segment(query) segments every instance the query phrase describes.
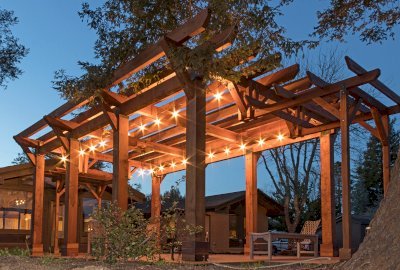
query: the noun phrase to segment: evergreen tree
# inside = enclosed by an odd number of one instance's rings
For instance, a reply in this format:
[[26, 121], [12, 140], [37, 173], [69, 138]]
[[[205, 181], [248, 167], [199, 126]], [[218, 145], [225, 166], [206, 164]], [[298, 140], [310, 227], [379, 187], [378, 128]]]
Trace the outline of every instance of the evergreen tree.
[[[353, 194], [354, 201], [353, 206], [353, 210], [356, 214], [360, 214], [368, 212], [374, 212], [383, 196], [383, 181], [382, 158], [382, 149], [380, 141], [375, 137], [371, 135], [367, 143], [365, 151], [363, 153], [355, 170], [356, 174], [356, 180], [354, 185]], [[400, 134], [399, 131], [394, 129], [395, 119], [390, 122], [390, 132], [389, 136], [390, 148], [390, 166], [392, 167], [397, 157], [397, 153], [399, 145]]]

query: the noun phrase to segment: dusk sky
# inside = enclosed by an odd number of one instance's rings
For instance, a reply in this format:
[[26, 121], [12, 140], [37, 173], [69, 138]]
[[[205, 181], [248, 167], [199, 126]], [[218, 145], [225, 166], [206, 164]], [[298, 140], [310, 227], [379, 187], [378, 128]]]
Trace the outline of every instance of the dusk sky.
[[[8, 166], [22, 149], [11, 138], [65, 102], [52, 87], [54, 72], [61, 68], [66, 69], [69, 74], [79, 75], [80, 71], [76, 61], [81, 60], [93, 61], [93, 47], [96, 36], [79, 17], [77, 13], [81, 6], [82, 1], [60, 0], [38, 0], [34, 1], [20, 0], [0, 0], [0, 7], [14, 11], [19, 20], [19, 24], [13, 29], [14, 33], [30, 51], [27, 57], [23, 59], [20, 66], [24, 73], [16, 80], [8, 83], [8, 88], [0, 91], [0, 167]], [[368, 69], [380, 68], [382, 73], [380, 79], [399, 94], [400, 84], [399, 68], [400, 58], [400, 33], [399, 26], [396, 30], [396, 41], [389, 40], [381, 44], [368, 45], [359, 41], [359, 36], [347, 37], [347, 43], [322, 42], [321, 46], [315, 50], [307, 53], [308, 57], [315, 57], [321, 52], [336, 48], [342, 53], [348, 55]], [[209, 165], [207, 171], [206, 191], [207, 195], [243, 190], [245, 186], [243, 157]], [[288, 36], [294, 39], [304, 39], [311, 32], [316, 23], [316, 10], [322, 8], [327, 1], [319, 1], [313, 0], [303, 1], [297, 0], [295, 4], [284, 10], [284, 16], [278, 20], [287, 28]], [[260, 163], [259, 169], [258, 186], [268, 192], [272, 192], [272, 185], [265, 171]], [[181, 177], [182, 173], [177, 173], [167, 176], [162, 185], [162, 192], [169, 188], [175, 180]], [[150, 194], [150, 182], [148, 178], [141, 179], [135, 176], [132, 182], [141, 183], [143, 193]], [[99, 1], [88, 1], [93, 4]]]

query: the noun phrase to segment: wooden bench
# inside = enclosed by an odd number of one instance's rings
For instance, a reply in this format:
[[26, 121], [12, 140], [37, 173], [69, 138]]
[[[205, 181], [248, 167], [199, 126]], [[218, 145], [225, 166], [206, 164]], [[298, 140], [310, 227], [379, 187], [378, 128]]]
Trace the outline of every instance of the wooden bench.
[[[250, 259], [254, 259], [254, 255], [261, 255], [268, 254], [269, 261], [273, 260], [272, 259], [272, 241], [279, 239], [292, 239], [296, 240], [297, 246], [297, 257], [300, 258], [301, 248], [301, 242], [308, 239], [313, 243], [314, 249], [313, 251], [314, 257], [318, 257], [318, 236], [314, 234], [315, 235], [300, 234], [296, 233], [276, 232], [266, 232], [264, 233], [251, 233], [250, 238]], [[256, 250], [255, 247], [258, 246], [257, 241], [259, 238], [267, 242], [267, 251], [262, 251]], [[265, 245], [264, 243], [261, 244]]]

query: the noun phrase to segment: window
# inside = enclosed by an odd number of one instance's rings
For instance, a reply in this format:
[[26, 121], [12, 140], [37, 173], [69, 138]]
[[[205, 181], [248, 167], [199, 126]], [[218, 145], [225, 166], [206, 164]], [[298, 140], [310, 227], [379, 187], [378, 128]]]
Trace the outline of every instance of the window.
[[30, 230], [31, 223], [32, 203], [32, 192], [18, 191], [6, 190], [0, 189], [0, 229], [13, 230]]

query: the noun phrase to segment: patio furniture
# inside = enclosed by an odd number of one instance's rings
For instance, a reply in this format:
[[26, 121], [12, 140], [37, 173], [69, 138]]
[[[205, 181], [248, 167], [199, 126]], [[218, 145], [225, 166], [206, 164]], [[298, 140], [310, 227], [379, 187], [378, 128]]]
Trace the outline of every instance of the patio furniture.
[[[261, 255], [268, 254], [268, 260], [271, 261], [272, 259], [272, 249], [273, 251], [272, 241], [279, 239], [283, 239], [294, 240], [291, 242], [296, 243], [297, 258], [300, 258], [301, 253], [307, 252], [308, 253], [313, 253], [316, 258], [318, 255], [318, 237], [315, 233], [320, 223], [320, 219], [316, 221], [306, 221], [300, 233], [274, 232], [255, 233], [251, 233], [250, 238], [250, 259], [253, 259], [254, 255]], [[267, 245], [267, 251], [263, 250], [256, 250], [255, 247], [262, 245]], [[302, 251], [301, 249], [311, 245], [313, 245], [313, 251]], [[261, 239], [265, 242], [260, 242]]]

